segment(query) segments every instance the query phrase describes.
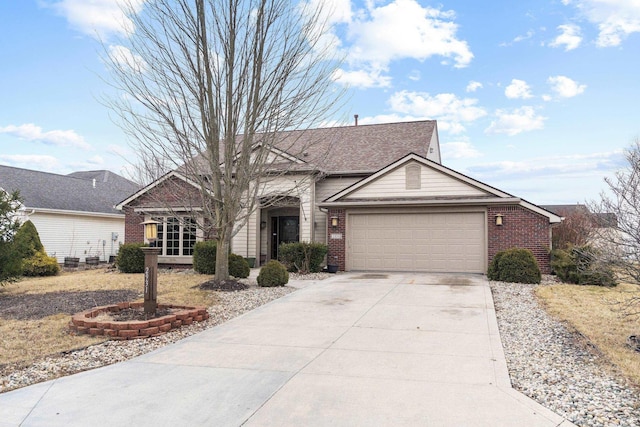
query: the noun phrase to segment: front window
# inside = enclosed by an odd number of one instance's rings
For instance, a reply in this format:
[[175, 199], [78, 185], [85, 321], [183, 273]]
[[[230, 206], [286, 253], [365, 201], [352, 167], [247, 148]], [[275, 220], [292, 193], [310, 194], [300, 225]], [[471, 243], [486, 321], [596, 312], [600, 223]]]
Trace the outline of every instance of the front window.
[[190, 217], [155, 217], [154, 220], [158, 221], [158, 232], [156, 246], [162, 248], [161, 256], [192, 256], [194, 247], [196, 240], [196, 220]]

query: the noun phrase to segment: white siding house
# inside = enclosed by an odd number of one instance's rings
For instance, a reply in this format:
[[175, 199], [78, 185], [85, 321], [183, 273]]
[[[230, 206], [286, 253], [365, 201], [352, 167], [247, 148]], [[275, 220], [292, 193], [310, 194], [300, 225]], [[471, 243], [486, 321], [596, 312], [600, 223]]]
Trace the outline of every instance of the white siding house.
[[116, 255], [120, 244], [124, 242], [125, 218], [123, 213], [114, 209], [114, 205], [138, 189], [138, 185], [120, 176], [106, 170], [76, 172], [69, 175], [61, 175], [0, 165], [0, 191], [19, 191], [22, 203], [19, 213], [20, 222], [30, 220], [35, 225], [46, 252], [62, 263], [65, 257], [74, 257], [83, 262], [87, 256], [98, 256], [101, 261], [108, 261], [110, 257]]

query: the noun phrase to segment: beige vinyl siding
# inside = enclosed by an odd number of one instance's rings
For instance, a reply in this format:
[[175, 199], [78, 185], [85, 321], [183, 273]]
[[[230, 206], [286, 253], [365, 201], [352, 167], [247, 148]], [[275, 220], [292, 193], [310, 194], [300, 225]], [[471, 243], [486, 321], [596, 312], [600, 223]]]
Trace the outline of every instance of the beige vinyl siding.
[[[404, 164], [346, 196], [345, 200], [354, 199], [377, 199], [407, 197], [461, 196], [482, 196], [487, 194], [487, 193], [468, 184], [446, 175], [429, 167], [413, 162], [414, 163]], [[406, 166], [420, 165], [421, 169], [420, 178], [421, 180], [419, 189], [406, 189]]]
[[347, 270], [452, 272], [484, 273], [486, 269], [486, 212], [467, 212], [417, 211], [412, 212], [394, 211], [371, 213], [347, 213]]
[[[110, 255], [116, 255], [120, 244], [124, 242], [124, 215], [120, 218], [98, 217], [86, 215], [36, 212], [27, 217], [33, 222], [48, 255], [56, 257], [61, 264], [66, 256], [78, 257], [82, 263], [87, 256], [99, 255], [102, 261], [108, 261]], [[112, 241], [112, 233], [117, 233], [117, 240]]]
[[327, 243], [327, 217], [326, 213], [320, 210], [317, 206], [320, 202], [352, 185], [362, 179], [357, 177], [328, 177], [316, 183], [315, 190], [314, 228], [314, 241], [321, 243]]
[[232, 252], [243, 257], [256, 257], [257, 245], [256, 237], [257, 239], [257, 220], [258, 212], [254, 211], [249, 217], [246, 224], [240, 228], [237, 234], [232, 238]]

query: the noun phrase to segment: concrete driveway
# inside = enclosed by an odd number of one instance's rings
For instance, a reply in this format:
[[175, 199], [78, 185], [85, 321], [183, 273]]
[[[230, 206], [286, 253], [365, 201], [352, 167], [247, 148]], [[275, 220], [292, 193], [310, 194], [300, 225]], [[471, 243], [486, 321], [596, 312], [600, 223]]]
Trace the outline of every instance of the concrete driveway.
[[573, 425], [511, 388], [497, 327], [490, 289], [484, 277], [476, 275], [393, 274], [351, 273], [310, 284], [296, 283], [304, 288], [231, 321], [136, 359], [0, 395], [0, 426], [243, 426], [514, 426], [568, 426]]

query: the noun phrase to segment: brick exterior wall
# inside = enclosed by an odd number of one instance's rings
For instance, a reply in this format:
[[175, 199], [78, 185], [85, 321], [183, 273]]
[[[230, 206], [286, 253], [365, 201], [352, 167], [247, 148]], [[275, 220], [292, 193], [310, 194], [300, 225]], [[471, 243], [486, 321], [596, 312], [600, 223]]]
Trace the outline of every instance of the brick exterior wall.
[[144, 242], [144, 226], [140, 224], [144, 221], [144, 215], [139, 213], [134, 212], [134, 208], [130, 206], [125, 206], [123, 210], [125, 214], [125, 230], [124, 243], [140, 243]]
[[134, 208], [139, 207], [152, 209], [157, 208], [164, 208], [168, 206], [179, 208], [199, 207], [201, 199], [197, 189], [180, 179], [172, 177], [152, 188], [123, 208], [125, 215], [125, 243], [142, 243], [144, 240], [144, 230], [141, 224], [144, 220], [144, 214], [134, 212]]
[[[327, 238], [328, 246], [327, 263], [333, 265], [338, 264], [338, 271], [345, 271], [346, 267], [345, 260], [345, 254], [346, 248], [345, 244], [346, 238], [346, 213], [345, 209], [329, 209], [327, 217]], [[331, 225], [331, 217], [338, 217], [338, 227], [332, 227]], [[343, 239], [332, 239], [330, 234], [341, 234]]]
[[[497, 252], [516, 247], [530, 249], [533, 253], [543, 274], [550, 274], [550, 263], [549, 249], [551, 245], [550, 234], [550, 227], [547, 218], [518, 206], [489, 207], [487, 216], [488, 244], [488, 262], [490, 263]], [[503, 215], [503, 226], [496, 226], [495, 217], [498, 213]]]

